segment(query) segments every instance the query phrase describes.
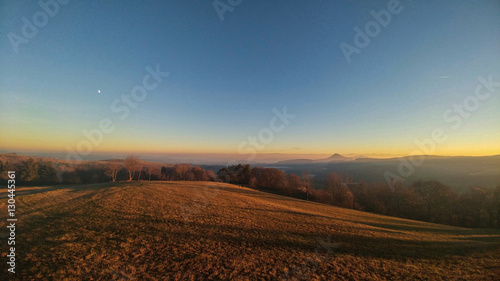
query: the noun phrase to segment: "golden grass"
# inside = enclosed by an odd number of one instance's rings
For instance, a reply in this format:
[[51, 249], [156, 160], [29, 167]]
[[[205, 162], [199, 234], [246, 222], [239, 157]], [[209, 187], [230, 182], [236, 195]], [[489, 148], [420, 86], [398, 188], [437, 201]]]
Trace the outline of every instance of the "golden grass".
[[[334, 207], [261, 192], [228, 184], [200, 182], [133, 182], [67, 186], [42, 192], [16, 197], [18, 222], [16, 247], [18, 262], [17, 272], [11, 280], [259, 280], [378, 280], [382, 279], [399, 280], [495, 280], [500, 274], [500, 230], [468, 229], [400, 219]], [[5, 229], [6, 207], [2, 206], [0, 228]], [[6, 259], [6, 243], [3, 239], [2, 259]]]

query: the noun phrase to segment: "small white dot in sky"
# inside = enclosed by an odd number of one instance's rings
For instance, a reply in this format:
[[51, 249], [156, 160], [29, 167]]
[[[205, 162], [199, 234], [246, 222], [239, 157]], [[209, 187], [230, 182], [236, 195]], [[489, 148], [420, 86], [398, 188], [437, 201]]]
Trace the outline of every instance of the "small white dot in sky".
[[100, 90], [97, 91], [99, 95], [101, 92]]

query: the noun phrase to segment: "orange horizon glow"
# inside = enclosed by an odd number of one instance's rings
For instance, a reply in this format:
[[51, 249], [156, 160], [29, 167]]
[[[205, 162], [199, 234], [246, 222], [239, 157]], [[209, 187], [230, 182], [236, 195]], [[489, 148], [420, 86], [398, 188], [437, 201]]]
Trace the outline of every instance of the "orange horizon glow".
[[[435, 153], [430, 154], [422, 153], [411, 153], [379, 151], [375, 150], [368, 152], [364, 151], [358, 152], [351, 150], [346, 151], [339, 149], [337, 150], [333, 149], [328, 151], [317, 149], [305, 150], [298, 152], [292, 149], [284, 150], [268, 150], [258, 151], [257, 155], [263, 156], [268, 155], [277, 155], [288, 156], [297, 158], [318, 159], [326, 158], [336, 153], [348, 157], [355, 155], [364, 156], [370, 158], [390, 158], [403, 157], [413, 155], [454, 156], [466, 156], [475, 157], [500, 155], [500, 149], [494, 150], [495, 149], [459, 150], [457, 147], [448, 149], [436, 149]], [[221, 149], [205, 149], [201, 148], [195, 149], [179, 148], [175, 149], [171, 145], [169, 149], [153, 147], [149, 146], [149, 149], [137, 149], [137, 147], [143, 145], [133, 145], [129, 144], [113, 145], [103, 145], [93, 148], [90, 154], [159, 154], [182, 155], [193, 155], [218, 156], [222, 157], [226, 156], [245, 156], [246, 154], [238, 153], [235, 148], [231, 151]], [[37, 152], [48, 153], [64, 153], [69, 152], [65, 148], [44, 143], [46, 145], [36, 146], [32, 145], [27, 141], [18, 141], [15, 143], [3, 143], [0, 147], [0, 149], [9, 153]], [[73, 146], [74, 151], [76, 151], [74, 144]]]
[[[274, 154], [300, 158], [319, 159], [327, 157], [337, 153], [345, 156], [358, 155], [374, 158], [389, 158], [413, 155], [467, 156], [485, 156], [500, 155], [500, 148], [494, 137], [476, 140], [461, 137], [458, 141], [435, 144], [435, 149], [428, 154], [413, 142], [392, 140], [386, 142], [373, 140], [370, 145], [363, 143], [337, 143], [319, 142], [306, 144], [297, 148], [297, 143], [290, 140], [278, 141], [269, 144], [262, 150], [255, 149], [258, 155], [265, 155]], [[152, 136], [144, 137], [139, 136], [133, 137], [120, 134], [105, 135], [99, 145], [91, 145], [92, 153], [102, 154], [106, 153], [115, 154], [119, 153], [152, 154], [218, 155], [223, 156], [233, 155], [246, 156], [238, 151], [239, 142], [217, 142], [213, 140], [209, 142], [193, 138], [183, 137], [164, 139]], [[58, 130], [33, 129], [29, 132], [12, 126], [10, 136], [4, 135], [0, 136], [0, 149], [11, 152], [33, 151], [42, 152], [67, 152], [66, 147], [70, 147], [75, 151], [81, 142], [92, 143], [80, 133], [69, 133]], [[475, 143], [474, 147], [469, 146], [471, 142]]]

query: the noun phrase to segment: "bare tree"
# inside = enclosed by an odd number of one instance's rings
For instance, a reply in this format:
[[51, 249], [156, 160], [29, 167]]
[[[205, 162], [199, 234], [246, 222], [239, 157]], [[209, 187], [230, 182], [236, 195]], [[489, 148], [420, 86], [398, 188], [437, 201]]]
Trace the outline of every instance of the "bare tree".
[[129, 180], [127, 181], [132, 181], [136, 171], [140, 166], [140, 162], [138, 157], [133, 155], [129, 155], [125, 160], [125, 167], [127, 170], [129, 174]]
[[150, 182], [153, 175], [159, 176], [159, 169], [152, 166], [144, 166], [143, 168], [145, 175], [148, 179]]
[[413, 183], [412, 187], [417, 195], [424, 201], [423, 208], [423, 219], [427, 221], [438, 222], [440, 218], [445, 212], [446, 206], [449, 202], [451, 197], [450, 192], [451, 194], [450, 188], [438, 181], [433, 180], [429, 181], [417, 181]]
[[342, 186], [342, 180], [341, 176], [337, 174], [332, 172], [332, 173], [328, 174], [327, 177], [325, 189], [329, 197], [330, 204], [334, 204], [337, 198], [335, 198]]
[[7, 179], [8, 163], [7, 161], [5, 164], [1, 161], [0, 162], [0, 179]]
[[303, 190], [303, 184], [301, 179], [299, 176], [294, 174], [290, 174], [289, 176], [288, 174], [287, 187], [285, 190], [286, 194], [291, 195], [299, 192], [303, 192], [306, 190]]
[[29, 158], [28, 160], [24, 161], [22, 161], [20, 169], [20, 173], [24, 182], [36, 182], [39, 178], [38, 170], [39, 168], [39, 162], [34, 160], [33, 158]]
[[205, 170], [198, 166], [196, 166], [192, 168], [191, 171], [193, 175], [194, 180], [197, 181], [205, 181], [209, 178], [206, 175], [206, 174]]
[[334, 173], [327, 174], [327, 178], [325, 190], [328, 195], [328, 199], [330, 200], [331, 204], [344, 207], [353, 207], [354, 196], [348, 187], [349, 180], [346, 176], [342, 176], [338, 174]]
[[107, 175], [111, 177], [113, 183], [114, 182], [115, 182], [117, 178], [118, 171], [120, 170], [121, 166], [121, 165], [115, 162], [111, 162], [106, 165], [106, 171]]
[[190, 170], [191, 166], [188, 164], [178, 164], [174, 166], [174, 170], [178, 180], [187, 180], [188, 174]]
[[306, 200], [309, 200], [309, 196], [314, 190], [312, 177], [310, 173], [308, 172], [303, 172], [302, 175], [302, 183], [304, 187], [306, 194]]
[[164, 166], [163, 165], [160, 171], [161, 171], [161, 178], [163, 179], [167, 179], [167, 168]]
[[214, 172], [210, 170], [206, 170], [206, 175], [208, 178], [208, 180], [213, 181], [215, 181], [217, 177], [215, 173]]
[[138, 176], [138, 180], [141, 180], [143, 170], [145, 167], [141, 165], [139, 171]]

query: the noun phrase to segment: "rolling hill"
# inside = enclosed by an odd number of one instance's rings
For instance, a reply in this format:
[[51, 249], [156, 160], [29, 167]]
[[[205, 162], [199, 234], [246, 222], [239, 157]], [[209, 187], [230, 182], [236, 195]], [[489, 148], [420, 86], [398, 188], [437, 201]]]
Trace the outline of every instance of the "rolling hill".
[[[334, 207], [261, 192], [228, 184], [208, 182], [122, 182], [112, 183], [29, 188], [25, 190], [19, 189], [16, 204], [18, 216], [17, 245], [18, 270], [12, 280], [246, 280], [401, 280], [405, 279], [460, 280], [494, 280], [500, 273], [500, 230], [460, 228], [389, 217]], [[1, 198], [0, 228], [6, 230], [6, 201], [4, 192]], [[2, 243], [2, 259], [6, 256], [6, 243]]]

